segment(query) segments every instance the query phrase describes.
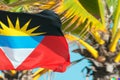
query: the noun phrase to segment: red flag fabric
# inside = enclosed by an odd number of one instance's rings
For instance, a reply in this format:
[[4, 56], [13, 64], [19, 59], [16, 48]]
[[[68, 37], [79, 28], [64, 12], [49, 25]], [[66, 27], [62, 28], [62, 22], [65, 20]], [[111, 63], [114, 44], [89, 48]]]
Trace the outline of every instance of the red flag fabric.
[[57, 14], [50, 10], [45, 10], [43, 11], [35, 14], [25, 13], [19, 13], [4, 11], [0, 11], [0, 70], [13, 70], [11, 69], [20, 70], [27, 70], [40, 67], [50, 69], [54, 71], [63, 72], [65, 71], [67, 67], [70, 63], [70, 59], [68, 45], [64, 36], [61, 30], [61, 22]]

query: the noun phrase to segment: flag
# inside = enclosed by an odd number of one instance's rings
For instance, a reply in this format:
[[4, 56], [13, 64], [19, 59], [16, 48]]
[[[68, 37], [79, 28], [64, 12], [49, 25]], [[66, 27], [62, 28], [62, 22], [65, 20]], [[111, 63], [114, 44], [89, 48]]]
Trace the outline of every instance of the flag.
[[41, 12], [33, 14], [34, 13], [21, 13], [5, 11], [0, 11], [0, 70], [27, 70], [40, 67], [43, 68], [51, 69], [51, 70], [59, 72], [63, 72], [65, 71], [67, 66], [70, 64], [70, 60], [69, 53], [68, 45], [64, 36], [61, 30], [61, 23], [60, 19], [57, 14], [50, 10], [45, 10]]

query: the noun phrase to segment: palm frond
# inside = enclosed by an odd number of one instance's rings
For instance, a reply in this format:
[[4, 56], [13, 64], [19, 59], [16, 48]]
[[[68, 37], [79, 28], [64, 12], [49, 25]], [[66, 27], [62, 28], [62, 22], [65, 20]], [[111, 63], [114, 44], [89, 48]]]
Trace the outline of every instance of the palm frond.
[[101, 1], [103, 0], [98, 0], [99, 9], [100, 13], [101, 20], [103, 25], [106, 26], [105, 19], [105, 7], [104, 9], [105, 2]]
[[111, 12], [112, 14], [116, 11], [115, 10], [117, 7], [118, 0], [106, 0], [108, 6], [110, 10], [110, 14]]
[[[63, 0], [60, 4], [60, 6], [54, 10], [59, 14], [60, 14], [63, 25], [63, 31], [65, 32], [69, 32], [77, 34], [80, 34], [80, 36], [83, 34], [87, 33], [86, 32], [86, 31], [89, 32], [90, 30], [94, 30], [98, 31], [96, 30], [104, 31], [106, 30], [105, 26], [99, 21], [91, 14], [84, 8], [78, 0], [70, 0], [72, 1], [67, 0]], [[82, 31], [82, 34], [81, 33]]]
[[115, 13], [114, 22], [112, 29], [112, 39], [113, 39], [117, 31], [119, 22], [120, 20], [120, 0], [118, 0], [118, 3], [117, 8]]

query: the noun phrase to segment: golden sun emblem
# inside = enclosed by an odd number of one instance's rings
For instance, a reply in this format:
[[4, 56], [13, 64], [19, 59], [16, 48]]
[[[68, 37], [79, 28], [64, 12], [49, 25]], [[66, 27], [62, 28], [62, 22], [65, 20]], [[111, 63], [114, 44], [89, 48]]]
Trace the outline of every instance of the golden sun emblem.
[[19, 18], [16, 19], [16, 22], [15, 27], [9, 17], [7, 15], [8, 26], [6, 25], [1, 21], [0, 22], [0, 27], [1, 25], [0, 31], [0, 35], [11, 36], [35, 36], [43, 34], [45, 34], [45, 32], [37, 33], [33, 33], [34, 31], [40, 27], [41, 26], [37, 26], [32, 28], [28, 30], [27, 29], [31, 21], [31, 20], [32, 19], [28, 20], [21, 28]]

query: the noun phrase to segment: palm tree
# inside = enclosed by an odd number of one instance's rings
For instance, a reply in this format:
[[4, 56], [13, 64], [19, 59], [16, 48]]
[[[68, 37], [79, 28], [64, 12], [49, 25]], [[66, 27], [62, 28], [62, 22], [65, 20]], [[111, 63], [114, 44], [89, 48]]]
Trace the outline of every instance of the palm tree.
[[[40, 11], [46, 9], [50, 9], [54, 11], [60, 16], [62, 23], [63, 24], [62, 29], [65, 35], [65, 36], [69, 41], [70, 42], [76, 42], [80, 47], [80, 48], [73, 51], [78, 53], [81, 55], [85, 56], [86, 59], [90, 60], [90, 62], [94, 65], [90, 67], [85, 67], [89, 70], [93, 70], [93, 72], [94, 80], [107, 80], [112, 77], [120, 77], [119, 73], [120, 73], [119, 67], [120, 65], [119, 63], [120, 59], [120, 45], [119, 41], [120, 37], [120, 9], [119, 11], [120, 5], [120, 0], [95, 0], [91, 2], [89, 1], [91, 0], [20, 0], [22, 1], [16, 0], [2, 0], [1, 3], [2, 5], [6, 5], [5, 6], [1, 8], [3, 9], [5, 8], [7, 10], [16, 11], [20, 12], [21, 11], [32, 13], [37, 13], [35, 12]], [[89, 74], [88, 72], [87, 76]], [[99, 75], [100, 73], [101, 75], [101, 76]], [[105, 74], [102, 73], [104, 72]]]
[[[92, 64], [94, 65], [86, 69], [90, 70], [94, 70], [93, 71], [94, 80], [107, 80], [111, 78], [112, 77], [117, 77], [117, 79], [120, 75], [118, 74], [120, 73], [118, 67], [120, 66], [119, 61], [120, 56], [119, 52], [120, 48], [119, 40], [120, 36], [120, 28], [119, 30], [120, 22], [119, 24], [120, 10], [119, 12], [120, 1], [118, 0], [94, 0], [94, 2], [90, 4], [90, 0], [73, 0], [69, 1], [67, 0], [63, 0], [62, 5], [56, 9], [54, 10], [60, 13], [60, 14], [63, 25], [63, 30], [67, 39], [71, 41], [76, 41], [78, 44], [79, 42], [80, 48], [73, 51], [76, 52], [86, 57], [86, 59], [90, 60]], [[82, 47], [83, 45], [84, 47], [84, 48]], [[73, 5], [74, 4], [76, 5]], [[99, 75], [100, 74], [102, 75]]]

